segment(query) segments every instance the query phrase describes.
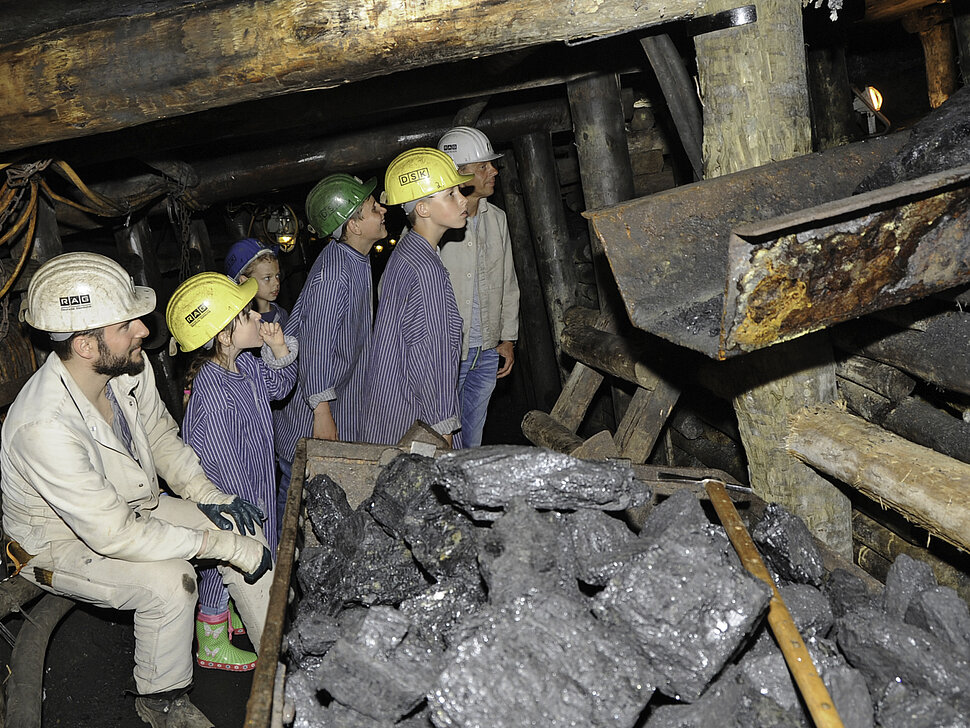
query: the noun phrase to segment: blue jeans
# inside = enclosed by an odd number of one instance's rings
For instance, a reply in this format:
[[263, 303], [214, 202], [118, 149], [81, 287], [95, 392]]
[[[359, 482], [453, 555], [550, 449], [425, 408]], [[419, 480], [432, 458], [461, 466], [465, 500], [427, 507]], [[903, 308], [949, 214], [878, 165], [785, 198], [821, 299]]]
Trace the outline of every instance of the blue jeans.
[[490, 398], [495, 387], [499, 361], [499, 356], [496, 349], [482, 350], [477, 346], [469, 350], [467, 358], [461, 362], [458, 380], [458, 393], [461, 411], [461, 419], [462, 448], [480, 446]]

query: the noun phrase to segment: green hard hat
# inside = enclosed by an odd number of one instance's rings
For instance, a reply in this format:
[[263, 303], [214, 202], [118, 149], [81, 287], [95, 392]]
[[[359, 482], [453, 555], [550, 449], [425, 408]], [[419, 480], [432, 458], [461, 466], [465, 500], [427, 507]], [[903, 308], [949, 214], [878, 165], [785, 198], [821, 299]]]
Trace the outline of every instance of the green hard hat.
[[376, 177], [364, 182], [349, 174], [337, 173], [326, 177], [316, 184], [307, 196], [305, 207], [309, 224], [316, 233], [324, 237], [329, 236], [349, 219], [358, 207], [371, 195], [377, 184]]

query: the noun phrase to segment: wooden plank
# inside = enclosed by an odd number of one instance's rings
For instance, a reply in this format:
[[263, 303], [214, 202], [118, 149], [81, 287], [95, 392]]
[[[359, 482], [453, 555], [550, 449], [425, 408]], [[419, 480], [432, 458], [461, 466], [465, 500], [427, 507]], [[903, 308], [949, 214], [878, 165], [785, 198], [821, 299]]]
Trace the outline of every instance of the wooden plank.
[[581, 362], [577, 362], [574, 367], [555, 405], [549, 415], [566, 429], [572, 432], [577, 431], [593, 398], [603, 381], [604, 377], [601, 373]]
[[845, 412], [834, 404], [804, 408], [792, 418], [786, 442], [789, 453], [812, 467], [849, 485], [886, 507], [891, 507], [935, 536], [970, 552], [970, 492], [966, 487], [970, 480], [970, 465], [910, 442], [860, 418]]
[[615, 439], [622, 456], [636, 463], [643, 463], [649, 457], [680, 394], [680, 389], [669, 382], [658, 378], [655, 388], [651, 390], [641, 387], [635, 392], [617, 429]]
[[851, 381], [868, 389], [878, 393], [893, 402], [897, 402], [912, 393], [916, 383], [915, 379], [896, 368], [862, 356], [850, 355], [836, 358], [836, 372], [838, 376]]
[[547, 0], [431, 0], [419, 3], [389, 3], [370, 0], [349, 5], [341, 0], [254, 0], [231, 3], [198, 2], [162, 8], [142, 7], [122, 17], [111, 17], [5, 44], [0, 51], [0, 151], [120, 129], [151, 121], [276, 95], [333, 86], [408, 69], [500, 53], [560, 41], [607, 35], [703, 14], [706, 0], [676, 0], [661, 4], [628, 3], [621, 0], [573, 0], [566, 11], [560, 3]]
[[569, 454], [577, 458], [590, 459], [602, 459], [619, 457], [620, 453], [612, 436], [608, 430], [603, 430], [584, 441], [581, 445], [574, 449]]

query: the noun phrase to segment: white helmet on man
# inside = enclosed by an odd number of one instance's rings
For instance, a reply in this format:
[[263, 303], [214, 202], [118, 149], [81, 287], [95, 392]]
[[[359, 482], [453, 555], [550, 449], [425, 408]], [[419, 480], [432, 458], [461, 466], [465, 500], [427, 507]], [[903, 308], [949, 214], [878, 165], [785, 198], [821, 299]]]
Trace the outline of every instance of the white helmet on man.
[[495, 152], [487, 136], [477, 129], [465, 126], [457, 126], [446, 132], [438, 142], [437, 148], [451, 156], [458, 168], [467, 164], [497, 160], [504, 155]]
[[152, 312], [156, 303], [156, 294], [151, 288], [134, 285], [133, 279], [120, 264], [102, 255], [85, 252], [74, 252], [57, 256], [44, 263], [31, 278], [24, 304], [21, 309], [21, 318], [34, 328], [46, 332], [55, 340], [65, 340], [77, 331], [85, 331], [138, 318]]

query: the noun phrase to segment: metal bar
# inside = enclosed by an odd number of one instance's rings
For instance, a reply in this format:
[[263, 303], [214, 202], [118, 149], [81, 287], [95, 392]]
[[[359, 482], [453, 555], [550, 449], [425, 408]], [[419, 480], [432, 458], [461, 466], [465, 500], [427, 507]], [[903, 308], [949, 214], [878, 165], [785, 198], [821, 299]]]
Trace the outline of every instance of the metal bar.
[[631, 321], [639, 328], [713, 358], [723, 358], [720, 334], [726, 286], [730, 232], [739, 225], [769, 219], [851, 195], [858, 183], [901, 147], [907, 135], [895, 134], [687, 185], [614, 206], [585, 212], [603, 245]]
[[966, 255], [966, 242], [970, 235], [970, 165], [966, 166], [768, 220], [735, 228], [729, 242], [728, 284], [722, 327], [721, 354], [755, 350], [882, 309], [900, 305], [970, 280], [970, 259]]
[[770, 587], [773, 595], [769, 604], [768, 622], [816, 726], [820, 728], [844, 728], [833, 701], [820, 677], [804, 642], [772, 578], [747, 530], [741, 520], [722, 483], [712, 479], [705, 482], [705, 488], [732, 544], [746, 569]]

